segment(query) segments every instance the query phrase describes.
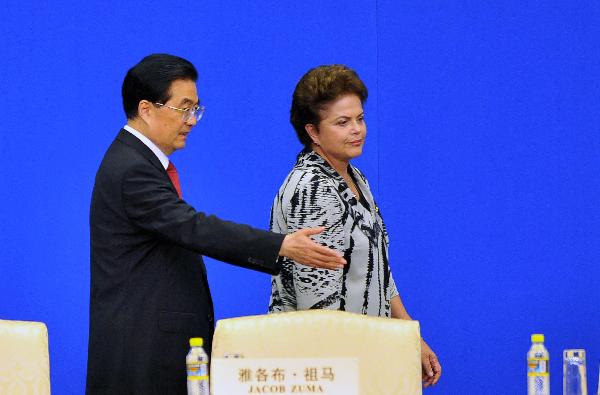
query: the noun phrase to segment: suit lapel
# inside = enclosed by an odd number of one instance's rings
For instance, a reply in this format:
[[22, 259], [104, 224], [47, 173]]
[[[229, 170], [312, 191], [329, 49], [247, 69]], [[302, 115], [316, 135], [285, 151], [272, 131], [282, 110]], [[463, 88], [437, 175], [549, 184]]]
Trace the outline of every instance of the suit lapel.
[[122, 128], [116, 138], [120, 142], [127, 145], [141, 154], [145, 158], [155, 167], [163, 173], [166, 181], [176, 195], [179, 195], [173, 183], [162, 164], [154, 152], [135, 136], [126, 130]]
[[315, 170], [326, 175], [328, 180], [333, 186], [348, 208], [350, 216], [354, 222], [358, 227], [371, 241], [375, 243], [382, 229], [382, 225], [376, 210], [376, 205], [365, 180], [363, 180], [362, 175], [355, 167], [351, 166], [353, 172], [356, 176], [360, 188], [371, 208], [370, 211], [361, 206], [348, 185], [345, 181], [330, 164], [312, 150], [304, 150], [299, 155], [297, 160], [296, 167], [311, 170]]
[[353, 166], [351, 166], [356, 181], [362, 193], [370, 208], [368, 209], [358, 203], [351, 207], [352, 215], [356, 220], [361, 230], [370, 238], [373, 243], [376, 243], [380, 233], [383, 229], [383, 222], [379, 216], [378, 209], [367, 183], [360, 172]]
[[166, 172], [160, 161], [151, 149], [147, 147], [144, 143], [135, 136], [122, 128], [116, 138], [119, 141], [129, 146], [137, 151], [156, 167], [166, 173]]

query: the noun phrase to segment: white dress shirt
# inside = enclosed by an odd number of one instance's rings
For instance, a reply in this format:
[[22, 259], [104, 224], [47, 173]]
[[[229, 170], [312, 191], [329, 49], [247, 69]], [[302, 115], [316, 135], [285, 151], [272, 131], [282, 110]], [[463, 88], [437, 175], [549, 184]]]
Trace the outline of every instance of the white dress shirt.
[[167, 156], [147, 137], [140, 132], [129, 125], [125, 125], [123, 128], [135, 136], [147, 146], [157, 157], [160, 161], [166, 171], [169, 164], [169, 160]]

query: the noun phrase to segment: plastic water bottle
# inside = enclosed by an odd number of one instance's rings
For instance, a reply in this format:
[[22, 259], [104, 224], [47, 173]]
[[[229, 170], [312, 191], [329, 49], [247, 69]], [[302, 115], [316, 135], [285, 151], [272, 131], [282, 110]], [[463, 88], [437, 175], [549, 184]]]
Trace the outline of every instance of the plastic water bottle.
[[187, 376], [187, 391], [188, 395], [210, 395], [209, 388], [208, 361], [208, 357], [203, 348], [203, 338], [190, 338], [190, 350], [186, 356]]
[[544, 334], [532, 334], [531, 336], [532, 346], [527, 354], [528, 364], [528, 395], [550, 395], [549, 361], [549, 353], [544, 344]]
[[597, 395], [600, 395], [600, 366], [599, 368], [598, 383], [597, 391]]
[[586, 360], [586, 353], [584, 349], [567, 349], [563, 351], [563, 395], [587, 395]]

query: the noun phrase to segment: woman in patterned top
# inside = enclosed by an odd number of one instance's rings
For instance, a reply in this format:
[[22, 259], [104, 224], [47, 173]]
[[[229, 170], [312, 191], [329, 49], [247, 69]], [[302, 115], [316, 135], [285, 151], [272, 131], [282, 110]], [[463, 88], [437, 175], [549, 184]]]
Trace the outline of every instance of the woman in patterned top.
[[[366, 87], [354, 71], [343, 65], [315, 67], [302, 77], [294, 91], [290, 118], [304, 149], [298, 156], [296, 164], [283, 183], [273, 203], [270, 225], [272, 231], [287, 234], [307, 227], [324, 227], [325, 231], [313, 237], [320, 243], [336, 250], [346, 258], [347, 266], [338, 270], [317, 269], [283, 258], [281, 273], [272, 279], [272, 290], [269, 312], [278, 312], [309, 309], [326, 309], [343, 310], [367, 315], [407, 319], [411, 319], [404, 306], [397, 290], [388, 262], [388, 235], [365, 176], [349, 161], [361, 155], [366, 135], [366, 126], [362, 106], [368, 95]], [[437, 383], [441, 374], [441, 368], [434, 351], [422, 340], [422, 362], [425, 387]]]

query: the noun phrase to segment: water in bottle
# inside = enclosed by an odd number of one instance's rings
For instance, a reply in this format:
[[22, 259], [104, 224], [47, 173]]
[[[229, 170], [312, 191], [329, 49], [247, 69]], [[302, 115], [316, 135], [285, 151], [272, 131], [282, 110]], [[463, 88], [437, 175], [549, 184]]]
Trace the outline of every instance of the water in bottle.
[[549, 354], [544, 345], [544, 334], [532, 334], [531, 336], [532, 346], [527, 354], [528, 364], [528, 390], [527, 395], [550, 395], [549, 361]]
[[600, 395], [600, 365], [599, 367], [598, 381], [597, 394], [598, 395]]
[[190, 350], [186, 356], [187, 374], [187, 391], [188, 395], [209, 395], [208, 357], [203, 348], [203, 338], [191, 338], [189, 342], [190, 346]]
[[568, 349], [563, 351], [563, 395], [587, 395], [586, 363], [586, 354], [584, 349]]

